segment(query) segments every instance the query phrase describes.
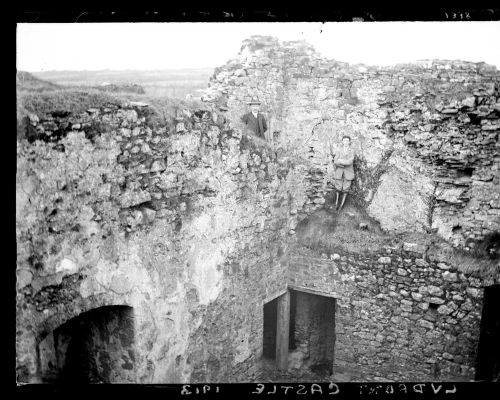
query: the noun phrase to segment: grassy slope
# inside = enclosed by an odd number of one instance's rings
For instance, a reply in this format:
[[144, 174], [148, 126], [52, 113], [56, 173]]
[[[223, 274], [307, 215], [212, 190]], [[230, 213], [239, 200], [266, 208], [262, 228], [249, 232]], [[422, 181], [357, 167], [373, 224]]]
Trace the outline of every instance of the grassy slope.
[[25, 90], [36, 91], [42, 91], [53, 90], [61, 88], [61, 86], [57, 84], [50, 82], [37, 78], [29, 72], [21, 71], [16, 72], [16, 86]]
[[205, 109], [206, 107], [200, 102], [151, 96], [144, 94], [125, 92], [106, 92], [96, 88], [63, 86], [41, 80], [28, 73], [18, 72], [16, 79], [17, 95], [17, 116], [18, 122], [30, 112], [41, 117], [48, 115], [55, 111], [68, 111], [75, 115], [84, 112], [90, 108], [98, 108], [110, 105], [122, 105], [129, 101], [139, 101], [147, 103], [151, 106], [152, 113], [155, 117], [153, 123], [166, 123], [174, 116], [177, 109], [186, 107], [191, 108]]
[[[345, 251], [353, 253], [361, 253], [382, 251], [384, 245], [393, 245], [396, 240], [381, 230], [376, 222], [375, 222], [360, 209], [353, 205], [347, 203], [341, 211], [321, 209], [300, 222], [296, 230], [299, 242], [312, 249], [332, 254], [337, 251]], [[360, 223], [365, 223], [369, 227], [366, 230], [358, 228]]]
[[[415, 232], [404, 233], [396, 235], [390, 234], [382, 230], [377, 222], [367, 215], [364, 210], [346, 201], [345, 207], [340, 211], [321, 209], [301, 221], [296, 230], [298, 243], [318, 253], [332, 254], [336, 252], [347, 252], [360, 254], [375, 253], [383, 253], [388, 246], [396, 253], [402, 250], [403, 242], [418, 243], [427, 247], [424, 258], [430, 261], [444, 262], [466, 274], [480, 275], [484, 277], [491, 277], [498, 276], [500, 269], [500, 264], [498, 258], [489, 258], [486, 253], [479, 251], [470, 254], [452, 247], [449, 243], [434, 234]], [[360, 222], [367, 224], [367, 229], [359, 229]]]

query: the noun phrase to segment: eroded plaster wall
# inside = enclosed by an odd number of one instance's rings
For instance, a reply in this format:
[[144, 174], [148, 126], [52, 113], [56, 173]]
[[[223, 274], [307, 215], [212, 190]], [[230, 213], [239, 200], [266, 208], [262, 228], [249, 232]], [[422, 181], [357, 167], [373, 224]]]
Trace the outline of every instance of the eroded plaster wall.
[[233, 381], [252, 377], [256, 361], [262, 350], [262, 306], [265, 299], [285, 289], [287, 238], [297, 221], [297, 211], [304, 202], [307, 183], [290, 160], [279, 159], [275, 152], [247, 141], [237, 132], [228, 129], [224, 117], [204, 111], [182, 110], [171, 126], [151, 127], [146, 124], [148, 106], [143, 104], [111, 105], [78, 115], [30, 116], [32, 139], [18, 141], [16, 224], [18, 253], [17, 276], [17, 363], [20, 380], [36, 381], [40, 378], [36, 348], [44, 337], [66, 321], [94, 308], [107, 305], [125, 305], [133, 308], [135, 329], [136, 369], [138, 382]]

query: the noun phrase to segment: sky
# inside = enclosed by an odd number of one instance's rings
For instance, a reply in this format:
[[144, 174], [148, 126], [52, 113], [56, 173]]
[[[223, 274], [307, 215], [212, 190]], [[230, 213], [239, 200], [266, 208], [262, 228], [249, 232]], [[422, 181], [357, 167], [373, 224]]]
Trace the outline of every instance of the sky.
[[17, 69], [32, 72], [59, 70], [144, 70], [198, 68], [212, 68], [223, 65], [229, 60], [236, 57], [244, 40], [252, 35], [265, 35], [274, 36], [281, 40], [305, 40], [313, 45], [324, 57], [350, 63], [362, 63], [368, 65], [390, 65], [428, 59], [460, 60], [478, 62], [482, 61], [500, 68], [500, 21], [451, 22], [320, 22], [297, 23], [285, 22], [263, 23], [57, 23], [23, 23], [17, 25]]

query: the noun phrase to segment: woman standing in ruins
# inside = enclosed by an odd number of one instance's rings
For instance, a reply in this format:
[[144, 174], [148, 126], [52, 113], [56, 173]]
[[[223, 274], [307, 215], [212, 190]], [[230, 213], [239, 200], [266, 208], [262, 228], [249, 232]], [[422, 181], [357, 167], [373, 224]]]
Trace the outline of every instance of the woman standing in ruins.
[[[355, 156], [354, 150], [351, 145], [351, 138], [345, 134], [342, 139], [342, 147], [335, 152], [334, 153], [330, 147], [330, 151], [333, 158], [334, 171], [333, 178], [334, 184], [336, 191], [336, 201], [335, 208], [339, 210], [343, 207], [346, 197], [350, 190], [352, 182], [355, 178], [353, 165]], [[342, 198], [339, 208], [339, 196], [342, 192]]]

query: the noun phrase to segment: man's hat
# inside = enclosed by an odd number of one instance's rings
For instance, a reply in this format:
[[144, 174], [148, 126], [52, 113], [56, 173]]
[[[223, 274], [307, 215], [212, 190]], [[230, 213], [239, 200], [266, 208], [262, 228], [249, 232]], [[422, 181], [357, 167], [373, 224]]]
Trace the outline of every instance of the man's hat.
[[260, 105], [261, 103], [258, 98], [259, 97], [254, 96], [248, 103], [248, 105], [254, 105], [252, 104]]

